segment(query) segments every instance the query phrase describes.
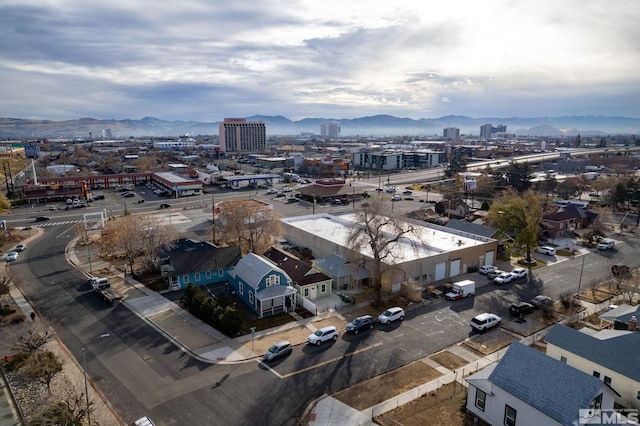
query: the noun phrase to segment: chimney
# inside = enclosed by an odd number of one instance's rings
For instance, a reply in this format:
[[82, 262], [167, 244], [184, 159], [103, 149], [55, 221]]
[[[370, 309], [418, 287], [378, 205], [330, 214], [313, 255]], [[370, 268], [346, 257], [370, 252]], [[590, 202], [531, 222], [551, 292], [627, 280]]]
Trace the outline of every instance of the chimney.
[[628, 330], [631, 331], [636, 331], [637, 327], [637, 320], [635, 315], [631, 317], [628, 324]]

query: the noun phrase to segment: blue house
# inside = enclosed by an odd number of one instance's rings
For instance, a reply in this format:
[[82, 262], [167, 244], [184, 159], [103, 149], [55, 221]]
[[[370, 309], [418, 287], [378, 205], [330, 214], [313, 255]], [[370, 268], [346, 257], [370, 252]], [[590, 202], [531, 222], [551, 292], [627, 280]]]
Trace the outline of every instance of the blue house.
[[229, 273], [230, 278], [229, 282], [234, 288], [237, 295], [261, 317], [287, 312], [294, 311], [296, 307], [296, 289], [292, 287], [292, 280], [284, 271], [266, 259], [250, 252], [236, 263]]
[[174, 247], [163, 251], [158, 254], [161, 263], [160, 268], [162, 276], [167, 278], [170, 290], [178, 290], [184, 288], [190, 283], [198, 286], [225, 282], [229, 282], [229, 270], [241, 259], [241, 253], [239, 247], [218, 247], [208, 242], [199, 242], [184, 238], [174, 241]]

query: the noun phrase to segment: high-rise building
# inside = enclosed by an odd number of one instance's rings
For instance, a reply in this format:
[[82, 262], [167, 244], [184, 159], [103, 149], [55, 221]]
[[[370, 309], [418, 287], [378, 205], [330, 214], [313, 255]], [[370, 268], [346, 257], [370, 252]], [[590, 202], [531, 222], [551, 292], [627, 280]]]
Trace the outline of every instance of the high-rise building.
[[480, 136], [481, 138], [490, 139], [494, 136], [491, 135], [498, 133], [506, 133], [507, 129], [507, 125], [499, 125], [495, 127], [490, 124], [486, 124], [480, 127]]
[[327, 122], [321, 123], [320, 132], [321, 136], [331, 138], [339, 137], [340, 133], [340, 122], [334, 121], [329, 121]]
[[223, 122], [219, 124], [219, 140], [221, 152], [230, 153], [238, 153], [261, 152], [266, 150], [266, 128], [264, 122], [248, 122], [243, 118], [225, 118]]
[[112, 133], [111, 129], [107, 127], [107, 128], [102, 129], [102, 138], [108, 140], [113, 139]]
[[445, 128], [443, 131], [443, 136], [445, 139], [456, 140], [460, 138], [460, 128], [450, 127], [449, 128]]

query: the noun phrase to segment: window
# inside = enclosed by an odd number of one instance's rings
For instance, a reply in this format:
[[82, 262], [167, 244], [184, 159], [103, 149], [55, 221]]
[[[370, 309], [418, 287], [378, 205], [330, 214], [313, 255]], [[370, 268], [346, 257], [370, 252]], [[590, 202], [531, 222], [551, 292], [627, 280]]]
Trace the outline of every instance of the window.
[[280, 285], [280, 276], [278, 275], [271, 275], [266, 278], [266, 287], [276, 286]]
[[516, 410], [508, 405], [505, 405], [504, 424], [506, 426], [515, 426], [516, 424]]
[[636, 395], [636, 399], [639, 400], [640, 400], [640, 390], [637, 390]]
[[597, 371], [594, 370], [593, 373], [593, 377], [595, 377], [599, 379], [601, 377], [601, 373]]
[[218, 275], [219, 277], [223, 277], [224, 274], [224, 270], [222, 269], [218, 269]]
[[561, 362], [566, 364], [567, 362], [567, 357], [563, 356], [561, 356], [560, 359]]
[[486, 394], [485, 392], [481, 390], [476, 388], [476, 392], [475, 405], [478, 408], [483, 411], [485, 410]]
[[243, 294], [243, 283], [239, 283], [238, 291], [242, 296]]
[[326, 291], [326, 284], [322, 284], [321, 287], [321, 293], [325, 293]]
[[303, 294], [304, 296], [305, 297], [309, 297], [309, 289], [305, 287], [304, 290]]
[[200, 273], [196, 273], [195, 276], [195, 280], [196, 282], [200, 281], [201, 275]]
[[250, 302], [248, 303], [253, 304], [253, 293], [251, 292], [250, 291], [248, 295], [249, 301]]
[[183, 281], [184, 283], [188, 283], [189, 281], [189, 277], [188, 275], [184, 275], [183, 277]]
[[610, 386], [612, 381], [612, 378], [605, 375], [604, 378], [604, 383]]
[[601, 409], [602, 403], [603, 394], [599, 394], [592, 402], [590, 408], [593, 409]]
[[211, 279], [211, 271], [207, 271], [206, 274], [206, 279], [209, 280]]

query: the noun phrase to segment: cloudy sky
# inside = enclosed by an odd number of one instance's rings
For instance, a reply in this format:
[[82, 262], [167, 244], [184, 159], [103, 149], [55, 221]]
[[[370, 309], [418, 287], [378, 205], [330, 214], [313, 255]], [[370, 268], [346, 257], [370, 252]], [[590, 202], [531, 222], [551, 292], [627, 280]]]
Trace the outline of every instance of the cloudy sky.
[[246, 1], [168, 0], [0, 0], [0, 117], [64, 120], [85, 117], [101, 119], [138, 119], [148, 116], [169, 120], [219, 121], [225, 117], [248, 117], [254, 115], [282, 115], [295, 121], [306, 117], [351, 118], [382, 114], [413, 118], [434, 118], [452, 114], [483, 117], [582, 115], [590, 114], [640, 117], [640, 4], [639, 0], [433, 1], [403, 0], [355, 0], [351, 1], [263, 0]]

